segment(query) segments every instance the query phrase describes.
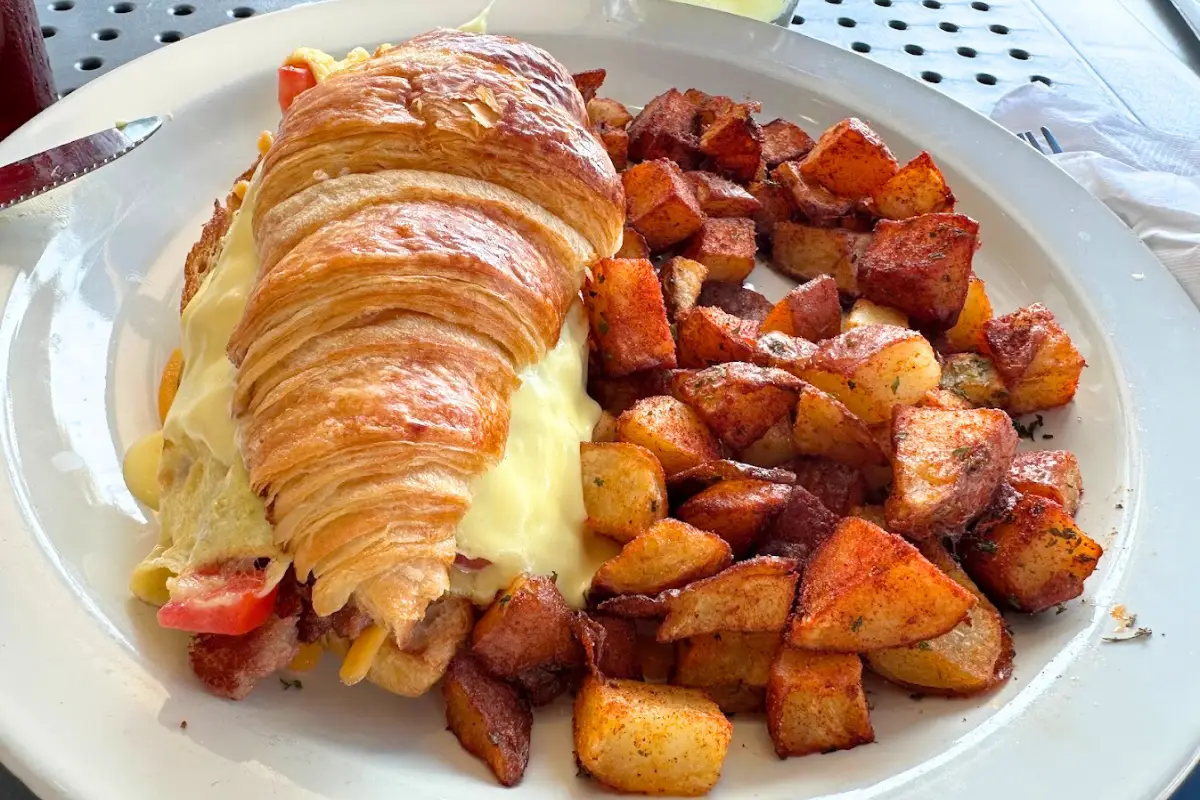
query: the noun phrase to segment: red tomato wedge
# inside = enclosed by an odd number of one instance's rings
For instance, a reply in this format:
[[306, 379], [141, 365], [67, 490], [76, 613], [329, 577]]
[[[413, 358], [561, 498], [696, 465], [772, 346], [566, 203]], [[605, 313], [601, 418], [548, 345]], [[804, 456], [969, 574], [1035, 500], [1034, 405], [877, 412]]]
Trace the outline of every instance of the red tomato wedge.
[[317, 82], [309, 67], [285, 65], [278, 69], [278, 101], [282, 112], [286, 112], [298, 95], [307, 90], [316, 86]]
[[266, 574], [261, 571], [224, 572], [216, 567], [182, 575], [176, 580], [170, 601], [159, 609], [157, 617], [160, 626], [193, 632], [233, 635], [245, 634], [263, 624], [273, 611], [278, 585], [266, 590]]

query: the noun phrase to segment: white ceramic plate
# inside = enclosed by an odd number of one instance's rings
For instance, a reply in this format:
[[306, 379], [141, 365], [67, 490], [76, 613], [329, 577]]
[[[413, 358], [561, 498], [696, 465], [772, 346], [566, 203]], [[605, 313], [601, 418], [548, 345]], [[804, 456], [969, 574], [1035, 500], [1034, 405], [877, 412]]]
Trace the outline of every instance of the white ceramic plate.
[[[0, 281], [7, 299], [0, 324], [1, 443], [6, 469], [0, 481], [0, 757], [42, 796], [108, 799], [219, 797], [429, 798], [502, 796], [489, 774], [445, 733], [438, 700], [405, 701], [366, 685], [350, 690], [337, 686], [329, 666], [288, 693], [270, 680], [240, 705], [203, 694], [188, 672], [183, 637], [157, 628], [152, 611], [128, 596], [126, 574], [155, 538], [154, 526], [123, 486], [119, 465], [126, 446], [156, 425], [153, 398], [157, 370], [175, 344], [182, 260], [211, 204], [253, 157], [256, 133], [277, 123], [273, 69], [294, 46], [307, 43], [337, 52], [464, 21], [478, 12], [479, 0], [442, 0], [436, 4], [363, 0], [316, 5], [237, 24], [173, 45], [87, 85], [0, 145], [0, 164], [124, 119], [169, 111], [174, 117], [152, 141], [110, 167], [0, 217]], [[572, 0], [500, 1], [491, 28], [541, 43], [573, 69], [603, 66], [611, 73], [604, 91], [637, 104], [673, 85], [761, 99], [767, 115], [795, 118], [814, 132], [851, 113], [870, 119], [903, 160], [926, 148], [935, 154], [967, 212], [981, 220], [984, 245], [976, 264], [1001, 310], [1040, 300], [1055, 310], [1091, 363], [1074, 406], [1047, 416], [1046, 433], [1079, 454], [1087, 487], [1081, 522], [1108, 550], [1081, 603], [1016, 624], [1015, 677], [1002, 691], [978, 700], [913, 699], [873, 683], [877, 745], [780, 763], [773, 755], [761, 720], [741, 718], [717, 794], [725, 796], [787, 797], [1155, 798], [1167, 794], [1194, 761], [1200, 736], [1200, 684], [1192, 674], [1200, 638], [1193, 577], [1200, 553], [1193, 512], [1200, 485], [1187, 451], [1197, 443], [1195, 358], [1200, 316], [1170, 276], [1100, 204], [1016, 138], [928, 88], [856, 56], [783, 30], [667, 3]], [[594, 785], [575, 777], [566, 702], [539, 714], [524, 792], [545, 797], [592, 795]], [[1151, 640], [1101, 644], [1118, 601], [1156, 631]]]

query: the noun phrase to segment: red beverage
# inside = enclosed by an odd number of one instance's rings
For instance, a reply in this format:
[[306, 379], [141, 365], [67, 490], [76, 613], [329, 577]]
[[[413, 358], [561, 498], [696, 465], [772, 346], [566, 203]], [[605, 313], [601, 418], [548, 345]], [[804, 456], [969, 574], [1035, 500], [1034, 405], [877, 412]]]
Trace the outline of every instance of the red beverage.
[[0, 140], [54, 102], [56, 98], [49, 62], [33, 0], [0, 0]]

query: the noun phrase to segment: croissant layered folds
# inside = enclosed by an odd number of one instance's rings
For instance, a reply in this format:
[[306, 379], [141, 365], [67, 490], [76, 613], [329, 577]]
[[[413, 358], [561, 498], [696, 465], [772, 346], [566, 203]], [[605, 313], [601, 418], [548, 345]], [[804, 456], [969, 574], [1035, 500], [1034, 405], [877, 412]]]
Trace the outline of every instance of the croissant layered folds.
[[326, 616], [351, 601], [392, 633], [392, 646], [404, 646], [429, 603], [446, 592], [456, 527], [469, 505], [471, 481], [501, 460], [508, 434], [509, 398], [519, 384], [518, 374], [553, 348], [589, 261], [616, 251], [624, 213], [620, 183], [603, 148], [589, 130], [584, 104], [568, 72], [542, 50], [507, 37], [438, 31], [423, 35], [330, 78], [296, 99], [261, 167], [253, 222], [261, 272], [227, 350], [238, 371], [233, 408], [253, 489], [264, 497], [277, 541], [291, 553], [300, 580], [314, 575], [313, 608]]

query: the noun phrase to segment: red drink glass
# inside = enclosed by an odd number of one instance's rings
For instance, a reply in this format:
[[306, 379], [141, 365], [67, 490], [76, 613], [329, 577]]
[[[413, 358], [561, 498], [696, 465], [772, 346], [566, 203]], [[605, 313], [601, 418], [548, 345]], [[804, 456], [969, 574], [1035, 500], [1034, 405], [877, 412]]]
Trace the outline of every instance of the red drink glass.
[[49, 62], [33, 0], [0, 0], [0, 140], [5, 137], [53, 102], [56, 98]]

